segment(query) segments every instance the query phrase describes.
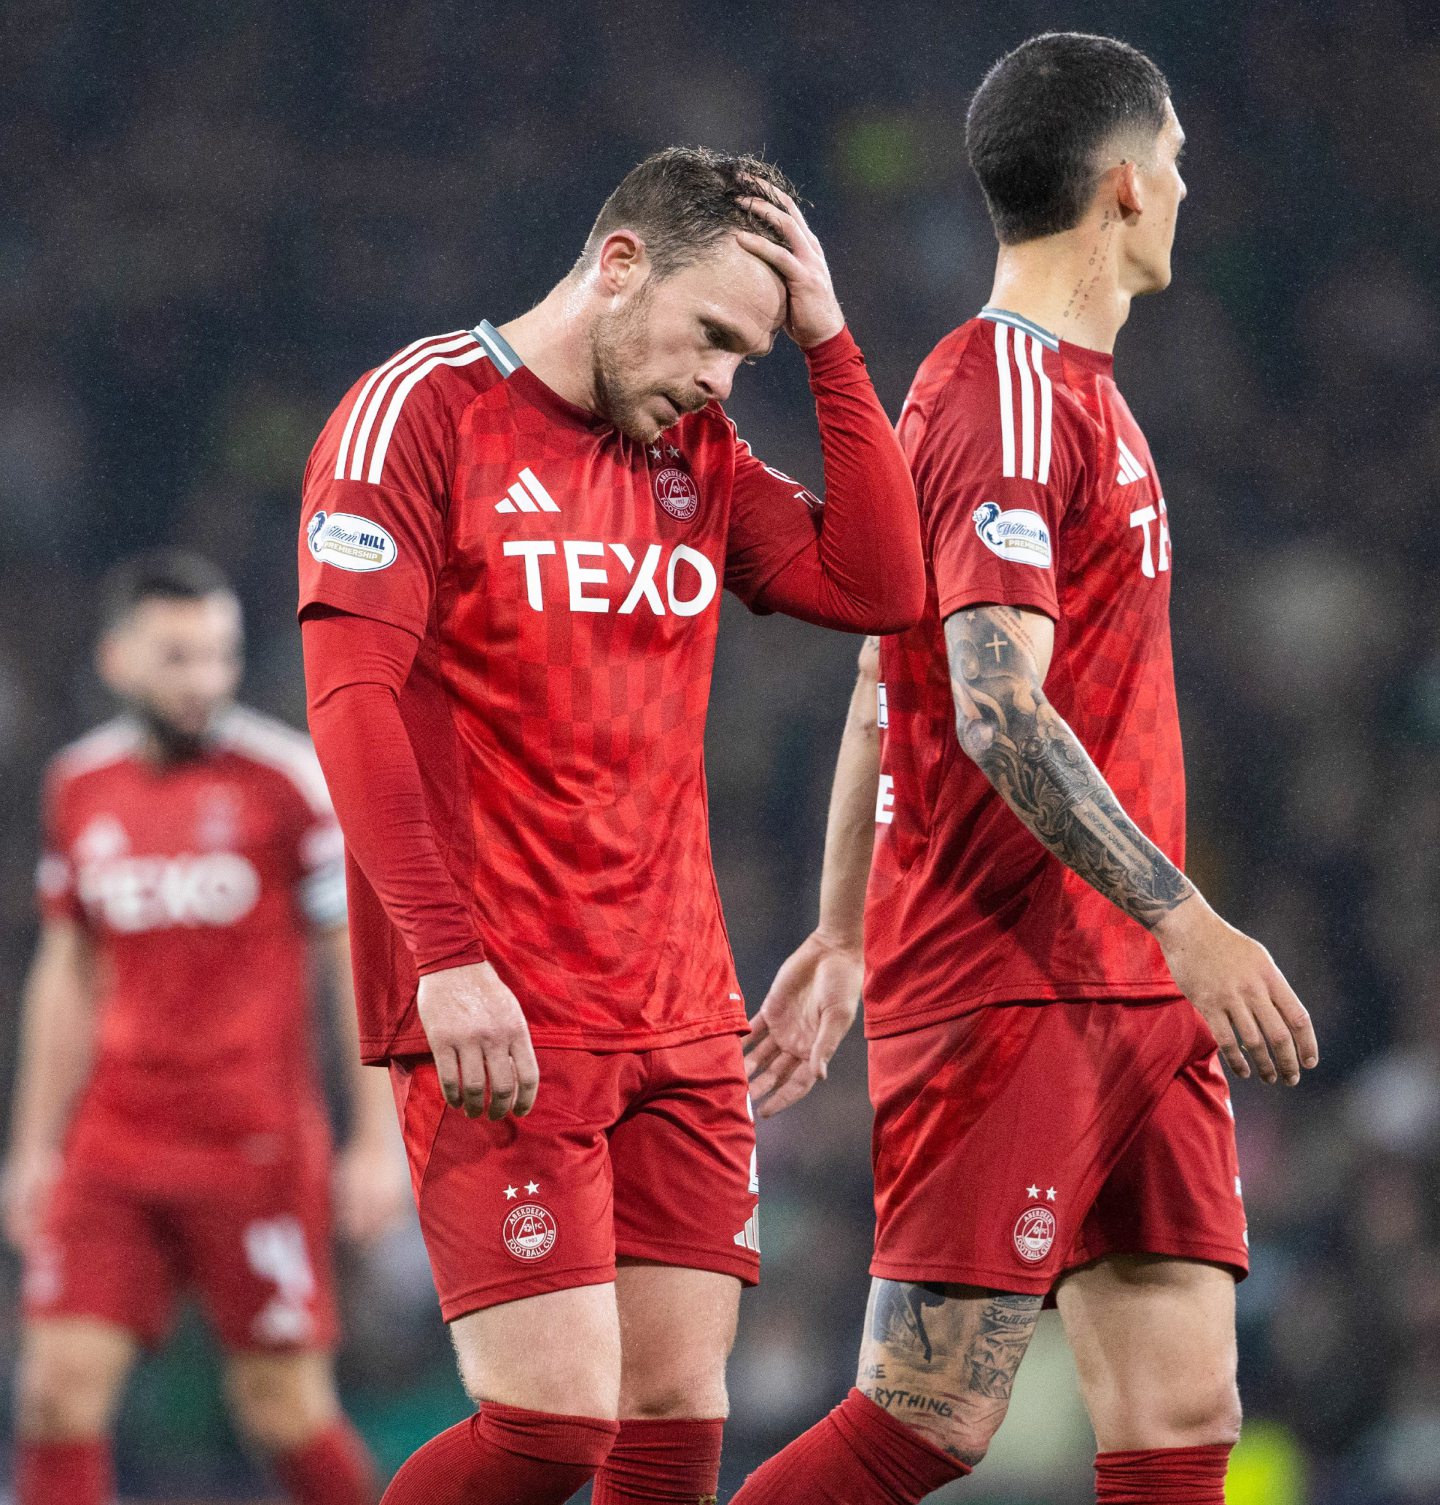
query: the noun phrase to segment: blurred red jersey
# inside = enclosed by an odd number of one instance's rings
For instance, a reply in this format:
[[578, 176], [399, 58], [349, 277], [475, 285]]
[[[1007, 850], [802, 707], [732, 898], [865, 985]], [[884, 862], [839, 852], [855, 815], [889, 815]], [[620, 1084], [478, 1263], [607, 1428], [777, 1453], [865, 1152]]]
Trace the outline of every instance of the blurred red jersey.
[[[801, 486], [756, 460], [716, 403], [685, 417], [647, 446], [559, 396], [532, 373], [490, 323], [415, 343], [355, 385], [322, 432], [306, 472], [300, 551], [300, 611], [319, 605], [395, 625], [421, 640], [417, 658], [397, 702], [421, 770], [429, 816], [444, 861], [498, 972], [518, 992], [536, 1045], [604, 1050], [653, 1049], [745, 1028], [745, 1017], [715, 883], [708, 839], [703, 743], [722, 587], [762, 610], [764, 586], [817, 539], [820, 503]], [[353, 855], [346, 860], [362, 1047], [369, 1060], [430, 1049], [415, 1010], [417, 965]], [[832, 363], [859, 359], [847, 334], [834, 340]]]
[[898, 427], [917, 484], [929, 577], [926, 618], [912, 631], [883, 639], [880, 654], [882, 750], [877, 844], [866, 905], [866, 1020], [871, 1037], [899, 1033], [995, 1002], [1070, 999], [1178, 999], [1159, 947], [1147, 932], [1044, 850], [959, 746], [942, 623], [957, 610], [985, 603], [1029, 607], [1055, 619], [1055, 643], [1045, 689], [1134, 821], [1176, 865], [1184, 865], [1184, 778], [1168, 619], [1172, 555], [1166, 506], [1146, 441], [1112, 377], [1113, 357], [1066, 343], [1015, 315], [989, 309], [948, 336], [920, 366]]
[[203, 755], [163, 766], [146, 757], [140, 727], [124, 718], [97, 730], [58, 755], [47, 773], [39, 896], [46, 917], [71, 919], [92, 935], [101, 966], [97, 1056], [66, 1142], [72, 1163], [172, 1191], [178, 1182], [205, 1185], [224, 1168], [276, 1165], [326, 1129], [310, 1049], [308, 938], [313, 928], [345, 921], [340, 836], [309, 740], [278, 722], [237, 707], [220, 718]]

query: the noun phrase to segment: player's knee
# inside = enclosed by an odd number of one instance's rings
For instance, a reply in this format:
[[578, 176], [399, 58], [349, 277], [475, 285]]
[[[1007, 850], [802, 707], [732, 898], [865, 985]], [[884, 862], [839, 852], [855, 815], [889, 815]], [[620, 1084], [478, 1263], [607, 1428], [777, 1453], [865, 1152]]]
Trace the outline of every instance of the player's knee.
[[1233, 1446], [1239, 1440], [1242, 1418], [1242, 1410], [1238, 1386], [1231, 1380], [1190, 1391], [1181, 1390], [1170, 1398], [1165, 1427], [1170, 1439], [1164, 1446], [1200, 1446], [1222, 1444]]
[[1120, 1407], [1121, 1414], [1112, 1418], [1104, 1429], [1106, 1446], [1124, 1449], [1234, 1445], [1239, 1439], [1242, 1415], [1239, 1391], [1232, 1377], [1209, 1385], [1179, 1382], [1151, 1387], [1144, 1396], [1133, 1395]]
[[620, 1400], [620, 1416], [639, 1419], [722, 1418], [728, 1416], [728, 1396], [725, 1381], [725, 1357], [686, 1362], [684, 1356], [677, 1355], [655, 1366], [627, 1366], [622, 1377]]
[[18, 1434], [31, 1442], [53, 1442], [76, 1441], [103, 1436], [109, 1428], [116, 1398], [114, 1386], [107, 1377], [99, 1375], [80, 1357], [51, 1353], [22, 1360], [17, 1378], [16, 1401], [16, 1426]]
[[266, 1453], [284, 1453], [303, 1446], [326, 1429], [339, 1414], [338, 1402], [327, 1364], [308, 1354], [291, 1362], [281, 1358], [232, 1362], [226, 1379], [232, 1411], [238, 1428], [252, 1445]]
[[618, 1366], [592, 1360], [585, 1354], [558, 1355], [555, 1363], [542, 1371], [529, 1371], [522, 1376], [491, 1371], [477, 1372], [462, 1366], [461, 1381], [470, 1400], [478, 1408], [488, 1401], [499, 1401], [543, 1413], [613, 1419], [617, 1416], [620, 1385]]

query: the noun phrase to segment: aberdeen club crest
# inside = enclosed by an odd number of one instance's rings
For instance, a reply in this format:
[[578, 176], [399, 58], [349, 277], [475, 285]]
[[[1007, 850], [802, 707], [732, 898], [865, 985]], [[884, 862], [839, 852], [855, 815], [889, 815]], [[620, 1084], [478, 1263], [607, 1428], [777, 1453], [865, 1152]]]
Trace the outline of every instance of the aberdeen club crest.
[[512, 1208], [506, 1215], [502, 1229], [502, 1237], [509, 1254], [524, 1262], [538, 1261], [550, 1253], [555, 1244], [558, 1230], [555, 1219], [547, 1209], [537, 1204], [531, 1203]]

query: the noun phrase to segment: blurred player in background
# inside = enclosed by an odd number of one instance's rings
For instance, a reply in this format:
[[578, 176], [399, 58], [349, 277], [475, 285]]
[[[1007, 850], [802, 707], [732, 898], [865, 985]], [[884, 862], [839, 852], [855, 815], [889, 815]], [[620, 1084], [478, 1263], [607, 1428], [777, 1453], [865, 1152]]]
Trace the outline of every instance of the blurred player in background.
[[[370, 1458], [338, 1407], [330, 1354], [337, 1337], [330, 1249], [332, 1168], [342, 1229], [360, 1240], [385, 1231], [405, 1204], [404, 1173], [385, 1076], [357, 1064], [340, 839], [318, 764], [304, 735], [232, 703], [242, 668], [240, 605], [221, 574], [205, 560], [167, 549], [118, 565], [106, 586], [98, 667], [125, 713], [66, 749], [51, 763], [44, 796], [44, 853], [38, 874], [44, 926], [25, 994], [23, 1036], [5, 1188], [6, 1232], [25, 1258], [17, 1430], [18, 1505], [103, 1505], [113, 1494], [109, 1431], [139, 1347], [161, 1341], [181, 1293], [198, 1292], [226, 1350], [226, 1384], [239, 1432], [264, 1454], [293, 1498], [307, 1505], [367, 1505], [377, 1494]], [[351, 1066], [350, 1141], [334, 1166], [309, 1020], [311, 947], [317, 947], [336, 990], [344, 1058]]]
[[1221, 1505], [1228, 1454], [1239, 1430], [1233, 1287], [1248, 1265], [1231, 1107], [1218, 1053], [1240, 1074], [1295, 1083], [1318, 1056], [1309, 1018], [1264, 948], [1225, 923], [1183, 875], [1184, 782], [1168, 623], [1172, 552], [1167, 507], [1145, 439], [1113, 380], [1111, 351], [1135, 296], [1166, 287], [1182, 182], [1177, 165], [1183, 138], [1163, 76], [1145, 56], [1114, 40], [1070, 34], [1036, 37], [994, 65], [970, 105], [966, 141], [1001, 243], [991, 305], [940, 343], [916, 375], [899, 427], [919, 493], [930, 583], [925, 621], [866, 650], [836, 773], [818, 929], [782, 969], [753, 1029], [755, 1099], [772, 1113], [803, 1097], [853, 1018], [863, 962], [874, 1135], [877, 1236], [857, 1387], [830, 1416], [752, 1476], [736, 1505], [912, 1502], [978, 1464], [1000, 1422], [1043, 1301], [1053, 1294], [1072, 1344], [1097, 1441], [1100, 1501]]
[[[434, 1439], [404, 1466], [385, 1497], [389, 1505], [559, 1505], [596, 1472], [596, 1505], [714, 1500], [739, 1289], [758, 1277], [754, 1136], [739, 1038], [747, 1027], [709, 857], [702, 744], [723, 585], [751, 607], [850, 630], [898, 630], [918, 620], [925, 590], [913, 484], [834, 295], [822, 250], [780, 174], [757, 160], [672, 148], [635, 167], [605, 204], [574, 269], [537, 307], [511, 322], [418, 341], [357, 383], [324, 430], [308, 466], [299, 556], [310, 723], [346, 837], [363, 1050], [391, 1063], [421, 1220], [442, 1305], [477, 1416]], [[825, 503], [751, 455], [721, 408], [740, 364], [766, 355], [782, 327], [806, 353], [828, 483]]]

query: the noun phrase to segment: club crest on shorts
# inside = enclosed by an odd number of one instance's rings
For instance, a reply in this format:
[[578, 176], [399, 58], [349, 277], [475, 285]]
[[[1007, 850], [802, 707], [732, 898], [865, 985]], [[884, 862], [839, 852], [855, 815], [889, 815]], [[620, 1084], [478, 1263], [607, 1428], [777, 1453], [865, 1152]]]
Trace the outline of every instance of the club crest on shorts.
[[502, 1237], [509, 1254], [523, 1262], [537, 1261], [547, 1256], [554, 1247], [558, 1232], [555, 1220], [549, 1211], [538, 1204], [529, 1203], [513, 1208], [507, 1213], [502, 1226]]
[[1017, 1220], [1013, 1232], [1014, 1247], [1020, 1258], [1028, 1263], [1037, 1263], [1045, 1259], [1053, 1247], [1056, 1229], [1055, 1217], [1050, 1210], [1042, 1206], [1033, 1206], [1026, 1209]]

